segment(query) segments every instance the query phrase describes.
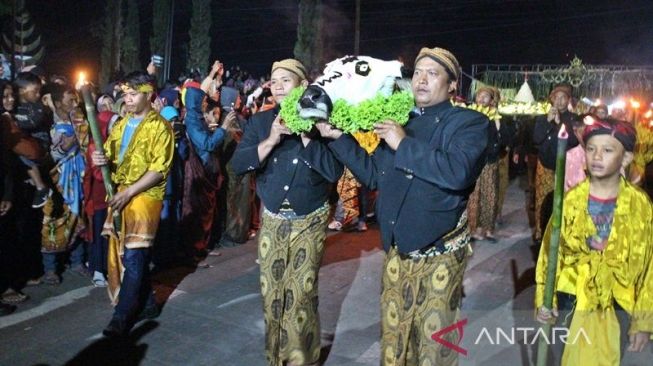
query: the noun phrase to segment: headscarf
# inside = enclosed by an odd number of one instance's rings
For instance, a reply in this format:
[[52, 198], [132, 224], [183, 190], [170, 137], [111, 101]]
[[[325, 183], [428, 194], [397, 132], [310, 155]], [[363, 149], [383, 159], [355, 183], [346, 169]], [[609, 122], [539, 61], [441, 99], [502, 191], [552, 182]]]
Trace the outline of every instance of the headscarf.
[[488, 93], [492, 101], [495, 106], [500, 102], [500, 92], [497, 88], [490, 86], [483, 86], [479, 88], [478, 88], [476, 92], [476, 96], [478, 96], [481, 92], [485, 92]]
[[551, 91], [549, 95], [549, 100], [552, 101], [556, 93], [561, 92], [565, 93], [571, 100], [572, 96], [572, 87], [569, 85], [563, 84], [559, 84], [561, 85], [556, 85]]
[[429, 57], [443, 66], [452, 80], [458, 80], [460, 76], [460, 66], [455, 56], [449, 51], [445, 49], [437, 47], [431, 49], [424, 47], [420, 51], [415, 61], [415, 65], [421, 59], [425, 57]]
[[287, 70], [299, 76], [300, 80], [307, 80], [307, 74], [306, 69], [303, 64], [299, 61], [291, 58], [278, 61], [273, 63], [271, 71], [271, 74], [276, 70], [280, 68]]
[[586, 126], [583, 135], [583, 141], [586, 145], [589, 139], [594, 136], [607, 134], [618, 140], [623, 146], [626, 151], [633, 152], [636, 142], [636, 129], [629, 123], [624, 121], [611, 119], [605, 120], [601, 120], [590, 117], [586, 117], [585, 122]]

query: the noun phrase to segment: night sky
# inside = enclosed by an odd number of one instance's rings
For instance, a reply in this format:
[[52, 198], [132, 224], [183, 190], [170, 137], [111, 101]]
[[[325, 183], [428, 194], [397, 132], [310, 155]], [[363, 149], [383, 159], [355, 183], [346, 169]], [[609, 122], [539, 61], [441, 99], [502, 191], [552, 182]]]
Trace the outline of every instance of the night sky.
[[[400, 57], [411, 63], [421, 46], [449, 48], [455, 54], [466, 71], [475, 63], [548, 64], [567, 64], [576, 54], [587, 64], [627, 64], [634, 65], [653, 64], [653, 0], [615, 1], [596, 0], [590, 1], [493, 0], [417, 1], [362, 0], [361, 33], [361, 54], [387, 59]], [[291, 56], [296, 36], [298, 2], [287, 0], [213, 0], [213, 27], [208, 31], [212, 37], [212, 59], [218, 58], [229, 66], [238, 65], [257, 74], [266, 73], [273, 61]], [[80, 68], [90, 70], [92, 75], [98, 71], [101, 42], [91, 34], [103, 16], [104, 2], [97, 0], [74, 1], [66, 0], [28, 1], [27, 5], [40, 31], [47, 49], [45, 66], [48, 72], [71, 76]], [[353, 53], [355, 0], [325, 0], [326, 54], [333, 58]], [[181, 73], [191, 13], [191, 0], [177, 0], [173, 74]], [[151, 27], [151, 0], [140, 0], [142, 37], [147, 41]], [[149, 45], [146, 41], [140, 56], [145, 67], [150, 55]]]

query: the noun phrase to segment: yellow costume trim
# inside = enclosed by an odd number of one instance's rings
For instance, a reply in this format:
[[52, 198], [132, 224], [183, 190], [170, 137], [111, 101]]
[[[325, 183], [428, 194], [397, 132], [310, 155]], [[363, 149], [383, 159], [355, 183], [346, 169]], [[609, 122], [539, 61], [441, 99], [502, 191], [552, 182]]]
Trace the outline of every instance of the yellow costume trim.
[[140, 93], [150, 93], [154, 92], [154, 87], [150, 84], [142, 84], [137, 86], [126, 83], [125, 83], [121, 85], [121, 87], [122, 91], [126, 93], [131, 89], [135, 90]]
[[653, 160], [653, 128], [648, 120], [640, 120], [635, 126], [637, 133], [637, 140], [634, 152], [633, 164], [631, 166], [631, 178], [635, 175], [644, 178], [646, 166]]
[[[588, 210], [589, 190], [590, 184], [588, 179], [571, 189], [565, 197], [563, 205], [563, 218], [556, 276], [556, 291], [572, 294], [576, 296], [576, 311], [587, 311], [604, 310], [612, 307], [614, 300], [631, 315], [630, 334], [637, 332], [653, 332], [653, 241], [653, 205], [644, 191], [621, 178], [619, 195], [617, 199], [613, 222], [607, 245], [603, 251], [591, 250], [586, 242], [587, 238], [595, 235], [597, 231]], [[542, 306], [551, 229], [549, 224], [545, 233], [537, 264], [535, 307]]]
[[167, 175], [171, 167], [174, 150], [174, 135], [170, 124], [166, 121], [155, 111], [151, 110], [139, 124], [124, 154], [122, 161], [119, 160], [119, 154], [123, 133], [128, 121], [134, 115], [128, 114], [114, 126], [104, 145], [106, 155], [112, 166], [112, 181], [120, 185], [130, 186], [137, 181], [148, 171], [154, 171], [162, 174], [164, 179], [156, 185], [143, 193], [152, 198], [162, 200], [164, 195]]

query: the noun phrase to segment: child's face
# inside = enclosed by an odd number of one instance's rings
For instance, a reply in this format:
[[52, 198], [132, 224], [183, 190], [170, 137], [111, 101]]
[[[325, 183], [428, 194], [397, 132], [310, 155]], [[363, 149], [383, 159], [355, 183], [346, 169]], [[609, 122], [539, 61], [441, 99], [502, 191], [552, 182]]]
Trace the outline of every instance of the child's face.
[[19, 89], [19, 95], [21, 99], [21, 102], [25, 102], [34, 103], [38, 102], [40, 99], [40, 93], [41, 85], [37, 84], [30, 84], [25, 87]]
[[14, 105], [15, 99], [14, 100], [13, 90], [11, 86], [6, 86], [3, 92], [3, 97], [2, 101], [3, 109], [7, 111], [11, 111], [14, 109]]
[[592, 178], [608, 178], [620, 174], [621, 168], [627, 166], [632, 158], [632, 153], [626, 152], [621, 143], [615, 138], [607, 134], [602, 134], [591, 137], [587, 142], [585, 148], [587, 167], [589, 174]]

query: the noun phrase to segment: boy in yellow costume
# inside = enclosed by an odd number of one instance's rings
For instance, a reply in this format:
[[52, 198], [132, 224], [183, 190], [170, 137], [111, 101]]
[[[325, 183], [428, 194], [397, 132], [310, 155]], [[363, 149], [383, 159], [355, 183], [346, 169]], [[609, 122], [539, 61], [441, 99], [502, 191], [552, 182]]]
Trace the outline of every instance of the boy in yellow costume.
[[[95, 150], [92, 155], [94, 166], [109, 165], [113, 182], [117, 187], [117, 193], [108, 201], [109, 207], [108, 219], [105, 225], [105, 231], [110, 233], [108, 268], [109, 295], [115, 306], [112, 319], [103, 332], [105, 336], [125, 336], [138, 320], [158, 316], [158, 310], [149, 280], [150, 251], [158, 228], [167, 175], [172, 163], [174, 148], [174, 136], [171, 126], [152, 108], [150, 100], [154, 91], [148, 75], [140, 72], [134, 72], [128, 76], [123, 86], [125, 102], [128, 114], [114, 126], [104, 145], [105, 155]], [[121, 220], [121, 228], [113, 228], [112, 213], [119, 213]]]
[[560, 311], [571, 312], [569, 334], [562, 358], [561, 365], [581, 365], [590, 362], [595, 365], [619, 365], [623, 346], [629, 341], [628, 351], [639, 352], [647, 348], [653, 325], [653, 207], [646, 193], [623, 178], [619, 172], [632, 161], [637, 132], [627, 122], [595, 120], [593, 124], [587, 126], [583, 134], [589, 177], [566, 194], [563, 205], [563, 216], [555, 285], [554, 310], [545, 309], [543, 302], [551, 225], [547, 228], [538, 260], [536, 274], [536, 296], [537, 320], [543, 323], [553, 321]]

